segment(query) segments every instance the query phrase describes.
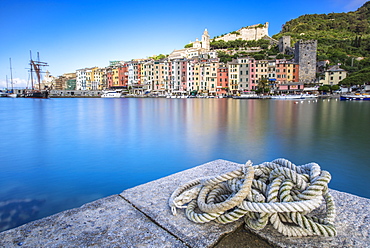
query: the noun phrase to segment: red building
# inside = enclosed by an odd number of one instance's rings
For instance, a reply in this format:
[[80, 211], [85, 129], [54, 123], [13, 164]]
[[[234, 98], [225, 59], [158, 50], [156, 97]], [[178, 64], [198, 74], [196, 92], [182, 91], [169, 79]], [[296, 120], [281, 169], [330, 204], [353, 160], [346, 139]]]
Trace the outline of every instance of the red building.
[[120, 66], [119, 65], [118, 70], [119, 83], [116, 87], [115, 85], [115, 88], [127, 88], [128, 86], [128, 65], [126, 64], [124, 64]]
[[181, 65], [181, 85], [180, 90], [184, 91], [184, 93], [187, 89], [187, 61], [185, 60], [180, 63]]
[[224, 95], [228, 94], [229, 90], [228, 73], [228, 68], [226, 67], [219, 67], [217, 70], [217, 79], [216, 94], [219, 95]]
[[113, 82], [113, 75], [112, 70], [110, 67], [107, 71], [107, 77], [106, 75], [107, 81], [107, 87], [108, 89], [112, 88]]

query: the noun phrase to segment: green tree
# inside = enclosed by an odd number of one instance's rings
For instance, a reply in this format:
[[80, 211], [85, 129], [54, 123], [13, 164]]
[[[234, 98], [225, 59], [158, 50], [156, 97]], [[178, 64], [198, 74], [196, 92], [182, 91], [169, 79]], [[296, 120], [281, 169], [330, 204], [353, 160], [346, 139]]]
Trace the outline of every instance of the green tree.
[[325, 92], [329, 92], [331, 89], [329, 85], [325, 85], [321, 86], [317, 89], [320, 91]]
[[258, 87], [257, 85], [258, 89], [256, 91], [257, 93], [261, 93], [264, 94], [264, 93], [269, 91], [268, 84], [268, 79], [266, 78], [264, 78], [258, 81]]
[[338, 85], [332, 85], [331, 87], [331, 91], [336, 91], [340, 89], [340, 86]]
[[280, 53], [276, 56], [276, 59], [284, 59], [284, 54]]

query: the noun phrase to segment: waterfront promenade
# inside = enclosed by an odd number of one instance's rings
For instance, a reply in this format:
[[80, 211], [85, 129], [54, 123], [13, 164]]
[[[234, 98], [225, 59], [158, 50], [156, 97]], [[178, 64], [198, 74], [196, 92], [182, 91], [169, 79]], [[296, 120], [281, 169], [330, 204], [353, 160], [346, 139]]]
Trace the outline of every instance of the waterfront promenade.
[[[205, 176], [213, 176], [236, 169], [240, 165], [226, 160], [217, 160], [126, 190], [120, 194], [111, 196], [86, 204], [81, 207], [65, 211], [24, 225], [17, 228], [0, 233], [0, 247], [238, 247], [243, 246], [248, 247], [267, 247], [271, 245], [275, 247], [367, 247], [370, 242], [370, 200], [353, 195], [332, 190], [331, 191], [336, 203], [337, 215], [335, 222], [338, 233], [336, 237], [330, 238], [317, 237], [291, 238], [285, 237], [269, 226], [260, 231], [252, 231], [257, 237], [251, 237], [254, 243], [244, 244], [245, 237], [235, 235], [234, 231], [248, 235], [239, 229], [242, 224], [240, 221], [225, 225], [213, 222], [205, 224], [196, 224], [186, 219], [183, 211], [178, 211], [177, 215], [173, 216], [168, 206], [168, 198], [177, 187], [193, 179]], [[231, 239], [228, 235], [234, 235]]]

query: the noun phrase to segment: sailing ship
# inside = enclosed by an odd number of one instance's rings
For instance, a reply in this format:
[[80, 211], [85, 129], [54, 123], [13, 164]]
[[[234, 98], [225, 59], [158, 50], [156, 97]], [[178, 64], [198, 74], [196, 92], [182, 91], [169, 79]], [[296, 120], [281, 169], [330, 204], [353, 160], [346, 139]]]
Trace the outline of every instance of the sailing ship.
[[[31, 50], [30, 53], [30, 73], [31, 85], [31, 89], [27, 90], [24, 90], [22, 96], [26, 98], [49, 98], [49, 91], [47, 90], [42, 90], [41, 87], [41, 67], [46, 66], [48, 66], [46, 62], [41, 62], [39, 58], [39, 54], [38, 52], [37, 59], [38, 60], [33, 60]], [[39, 88], [35, 89], [34, 81], [33, 77], [35, 73], [37, 81], [37, 83], [36, 81], [38, 87]]]

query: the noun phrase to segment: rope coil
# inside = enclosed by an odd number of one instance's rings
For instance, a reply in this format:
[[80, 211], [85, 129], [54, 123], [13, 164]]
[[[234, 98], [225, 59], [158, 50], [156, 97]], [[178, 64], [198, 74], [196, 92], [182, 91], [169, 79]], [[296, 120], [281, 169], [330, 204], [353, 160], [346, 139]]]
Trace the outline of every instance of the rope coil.
[[[298, 166], [283, 158], [279, 158], [272, 161], [253, 166], [251, 160], [238, 169], [218, 176], [196, 179], [178, 187], [169, 198], [169, 205], [173, 214], [176, 215], [176, 208], [186, 208], [185, 212], [188, 219], [196, 223], [205, 223], [213, 220], [219, 223], [226, 224], [243, 218], [246, 227], [256, 230], [261, 230], [270, 222], [275, 229], [284, 235], [291, 237], [298, 237], [316, 235], [328, 237], [336, 236], [336, 229], [334, 225], [335, 213], [335, 203], [328, 190], [328, 184], [331, 179], [330, 173], [321, 169], [317, 162]], [[319, 208], [324, 203], [326, 208], [325, 217], [315, 217], [312, 211]]]

